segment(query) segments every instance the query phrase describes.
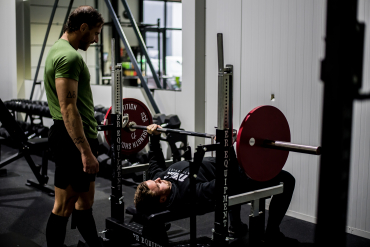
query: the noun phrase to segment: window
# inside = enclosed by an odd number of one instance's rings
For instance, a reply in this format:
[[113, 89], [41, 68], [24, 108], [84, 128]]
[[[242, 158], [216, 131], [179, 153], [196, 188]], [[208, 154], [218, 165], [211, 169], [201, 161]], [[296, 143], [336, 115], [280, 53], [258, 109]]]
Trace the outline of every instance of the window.
[[[149, 56], [155, 70], [159, 75], [162, 82], [170, 89], [180, 89], [182, 73], [182, 6], [181, 2], [163, 1], [157, 1], [143, 0], [143, 20], [145, 24], [153, 24], [144, 29], [143, 28], [145, 40], [148, 50]], [[145, 66], [146, 76], [153, 76], [148, 65]]]

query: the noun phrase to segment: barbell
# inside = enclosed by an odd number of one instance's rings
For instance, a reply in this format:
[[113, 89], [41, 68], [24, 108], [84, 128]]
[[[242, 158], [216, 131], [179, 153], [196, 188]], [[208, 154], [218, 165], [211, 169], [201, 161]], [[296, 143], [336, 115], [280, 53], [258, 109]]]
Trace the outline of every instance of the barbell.
[[[281, 171], [285, 164], [290, 151], [317, 155], [321, 154], [321, 147], [296, 144], [290, 142], [290, 130], [289, 125], [284, 115], [278, 108], [267, 105], [263, 105], [255, 108], [249, 112], [242, 122], [238, 131], [236, 141], [236, 150], [238, 162], [248, 176], [254, 180], [259, 181], [266, 181], [272, 179]], [[149, 140], [147, 130], [147, 126], [153, 123], [151, 113], [144, 103], [136, 99], [130, 98], [124, 98], [122, 101], [122, 114], [125, 119], [129, 119], [127, 125], [121, 130], [121, 152], [125, 155], [136, 153], [143, 149], [147, 144]], [[174, 133], [207, 138], [214, 138], [215, 135], [204, 133], [194, 132], [176, 129], [161, 128], [157, 131], [164, 133]], [[104, 125], [110, 125], [111, 108], [105, 114]], [[110, 144], [111, 140], [110, 131], [104, 131], [106, 140]]]

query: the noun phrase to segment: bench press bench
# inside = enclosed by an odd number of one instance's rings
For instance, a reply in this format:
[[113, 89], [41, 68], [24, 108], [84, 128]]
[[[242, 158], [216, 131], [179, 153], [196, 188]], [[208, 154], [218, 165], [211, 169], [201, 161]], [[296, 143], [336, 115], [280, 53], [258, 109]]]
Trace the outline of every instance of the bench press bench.
[[[216, 143], [198, 145], [195, 149], [193, 159], [187, 159], [189, 163], [190, 195], [189, 201], [190, 233], [190, 246], [197, 247], [196, 236], [196, 217], [197, 213], [196, 194], [196, 179], [199, 168], [206, 152], [215, 152], [216, 156], [215, 187], [216, 196], [214, 214], [215, 218], [212, 233], [212, 245], [223, 247], [228, 245], [230, 239], [228, 233], [228, 207], [234, 205], [252, 201], [252, 210], [250, 226], [250, 241], [257, 241], [264, 232], [264, 217], [258, 217], [264, 213], [264, 199], [283, 191], [283, 185], [273, 187], [234, 196], [228, 196], [228, 173], [234, 141], [233, 120], [233, 65], [229, 64], [224, 65], [222, 33], [217, 33], [218, 66], [218, 98], [217, 123], [215, 133], [210, 134], [197, 132], [162, 128], [156, 131], [167, 133], [171, 133], [215, 139]], [[160, 233], [147, 237], [144, 226], [135, 225], [131, 230], [129, 224], [124, 223], [124, 207], [122, 189], [122, 154], [129, 154], [140, 151], [148, 142], [146, 128], [152, 121], [150, 112], [144, 104], [136, 99], [128, 98], [122, 99], [122, 66], [118, 64], [112, 70], [113, 85], [112, 90], [116, 96], [112, 98], [111, 116], [107, 116], [104, 125], [98, 125], [98, 131], [105, 131], [107, 140], [113, 146], [112, 155], [113, 175], [111, 190], [111, 217], [106, 219], [106, 230], [105, 235], [108, 241], [120, 244], [122, 237], [127, 237], [146, 246], [164, 246], [168, 244], [168, 240], [161, 240], [160, 234], [165, 239], [165, 223], [160, 227], [153, 227], [153, 232], [159, 231]], [[319, 155], [322, 147], [317, 147], [291, 143], [289, 124], [283, 113], [278, 108], [271, 106], [258, 106], [248, 113], [244, 119], [237, 135], [236, 148], [238, 162], [249, 177], [257, 181], [267, 181], [273, 178], [282, 170], [288, 157], [290, 151]], [[166, 220], [172, 218], [162, 211], [159, 215], [151, 215], [147, 222], [157, 218]], [[264, 136], [260, 133], [269, 133]], [[127, 144], [132, 138], [134, 141]], [[116, 64], [113, 58], [112, 64]]]
[[[166, 210], [148, 215], [137, 213], [135, 206], [131, 205], [126, 208], [125, 213], [133, 216], [128, 223], [121, 222], [116, 219], [111, 217], [106, 219], [106, 226], [105, 235], [107, 239], [125, 239], [125, 243], [139, 243], [148, 246], [169, 246], [169, 239], [167, 233], [171, 226], [171, 222], [182, 219], [188, 218], [192, 216], [192, 212], [190, 210], [183, 213], [173, 212]], [[260, 241], [263, 237], [265, 225], [265, 200], [273, 196], [283, 192], [283, 184], [258, 190], [256, 190], [228, 197], [228, 206], [251, 203], [251, 212], [249, 216], [249, 240], [251, 244]], [[122, 168], [122, 174], [126, 174], [141, 171], [145, 173], [150, 164], [140, 164], [140, 165]], [[204, 205], [196, 211], [196, 215], [203, 215], [215, 210], [214, 205]], [[172, 160], [166, 160], [166, 167], [172, 165]]]

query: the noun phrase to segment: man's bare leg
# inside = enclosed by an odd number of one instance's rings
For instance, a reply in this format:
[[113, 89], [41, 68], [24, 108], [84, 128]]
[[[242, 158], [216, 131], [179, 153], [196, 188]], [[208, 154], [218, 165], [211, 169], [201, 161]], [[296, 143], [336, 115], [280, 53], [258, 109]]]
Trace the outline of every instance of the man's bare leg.
[[79, 198], [79, 197], [81, 193], [75, 192], [72, 188], [70, 184], [65, 190], [55, 187], [55, 200], [53, 210], [52, 209], [53, 214], [64, 217], [69, 217], [73, 211], [75, 204]]
[[79, 195], [78, 199], [75, 203], [75, 209], [78, 210], [86, 210], [91, 209], [94, 201], [95, 187], [95, 181], [91, 182], [90, 183], [89, 192], [83, 192], [79, 193]]
[[91, 182], [90, 185], [89, 191], [87, 192], [80, 193], [79, 197], [75, 204], [75, 209], [73, 213], [73, 217], [76, 223], [76, 225], [80, 233], [86, 242], [90, 247], [101, 246], [100, 243], [97, 232], [95, 221], [93, 217], [92, 211], [92, 207], [94, 200], [95, 186], [95, 182]]
[[63, 246], [65, 238], [66, 232], [66, 227], [69, 217], [73, 211], [75, 204], [79, 197], [79, 193], [75, 192], [70, 185], [65, 189], [61, 189], [54, 186], [55, 194], [55, 200], [53, 209], [48, 221], [46, 229], [46, 235], [47, 243], [48, 247], [59, 247]]

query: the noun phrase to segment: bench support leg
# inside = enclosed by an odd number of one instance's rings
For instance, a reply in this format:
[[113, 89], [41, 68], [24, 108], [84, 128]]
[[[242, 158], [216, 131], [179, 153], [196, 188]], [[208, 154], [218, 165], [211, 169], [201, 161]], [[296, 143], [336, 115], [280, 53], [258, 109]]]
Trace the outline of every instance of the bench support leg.
[[251, 213], [249, 217], [249, 242], [251, 246], [258, 246], [261, 242], [264, 236], [265, 228], [265, 199], [258, 199], [253, 201], [252, 202]]

